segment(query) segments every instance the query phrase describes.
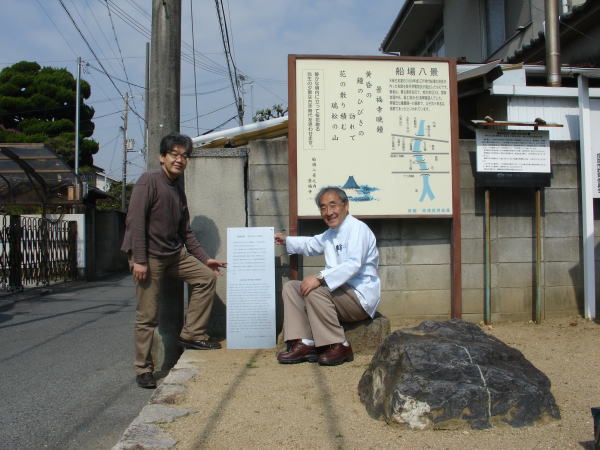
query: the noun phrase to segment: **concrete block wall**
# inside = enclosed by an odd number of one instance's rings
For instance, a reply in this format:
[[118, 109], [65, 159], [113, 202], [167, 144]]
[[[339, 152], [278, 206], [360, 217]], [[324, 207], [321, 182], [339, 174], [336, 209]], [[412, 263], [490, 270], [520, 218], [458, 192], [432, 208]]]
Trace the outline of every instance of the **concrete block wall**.
[[[379, 219], [367, 221], [377, 237], [380, 256], [380, 276], [382, 280], [382, 301], [379, 311], [388, 317], [444, 320], [450, 317], [451, 290], [450, 253], [451, 221], [447, 219]], [[543, 317], [572, 315], [582, 312], [583, 295], [582, 288], [578, 148], [576, 142], [552, 142], [551, 148], [553, 175], [551, 187], [543, 189], [542, 220], [542, 255]], [[493, 188], [491, 192], [491, 273], [492, 320], [528, 320], [532, 318], [535, 284], [535, 209], [533, 189], [507, 189]], [[221, 183], [233, 179], [235, 188], [227, 187], [227, 209], [239, 208], [247, 212], [247, 218], [235, 217], [236, 226], [273, 226], [276, 231], [288, 228], [288, 195], [287, 138], [251, 142], [246, 150], [247, 161], [242, 157], [236, 164], [236, 169], [209, 169], [213, 173], [223, 173]], [[460, 144], [462, 248], [462, 291], [463, 319], [477, 322], [483, 319], [484, 291], [484, 190], [476, 186], [473, 174], [475, 142], [463, 139]], [[278, 303], [282, 284], [289, 278], [289, 259], [283, 247], [276, 247], [276, 286]], [[325, 265], [322, 257], [300, 257], [300, 276], [315, 273]], [[325, 226], [319, 219], [299, 223], [299, 234], [310, 235], [324, 231]], [[212, 202], [218, 197], [214, 194], [212, 199], [207, 198], [205, 215], [210, 218], [223, 214]], [[226, 241], [226, 230], [216, 226], [223, 246]], [[247, 163], [244, 186], [241, 182], [242, 165]], [[215, 154], [234, 149], [214, 149]]]
[[[288, 158], [287, 137], [268, 140], [253, 141], [249, 144], [248, 163], [247, 201], [248, 205], [248, 226], [265, 227], [274, 227], [275, 232], [283, 231], [288, 233], [289, 220], [288, 173]], [[275, 246], [275, 266], [276, 312], [277, 332], [281, 330], [283, 319], [283, 312], [281, 292], [284, 283], [289, 280], [289, 258], [283, 246]]]
[[[223, 261], [227, 261], [227, 227], [247, 227], [247, 207], [245, 195], [246, 182], [247, 148], [223, 148], [218, 149], [194, 150], [185, 173], [185, 187], [190, 215], [191, 228], [210, 257]], [[223, 277], [218, 277], [216, 295], [210, 327], [213, 334], [220, 335], [225, 331], [227, 273], [225, 269]]]
[[579, 147], [577, 142], [556, 142], [552, 147], [552, 167], [553, 173], [552, 186], [544, 191], [544, 242], [543, 249], [544, 273], [544, 311], [546, 317], [561, 316], [574, 312], [583, 314], [584, 295], [583, 290], [583, 263], [580, 188], [580, 168]]
[[122, 242], [125, 228], [125, 214], [119, 211], [109, 211], [95, 210], [95, 275], [98, 276], [107, 273], [118, 271], [123, 271], [128, 269], [128, 264], [126, 255], [119, 249]]
[[[541, 273], [542, 299], [542, 318], [578, 314], [583, 312], [583, 299], [581, 271], [581, 244], [579, 174], [578, 146], [576, 142], [552, 141], [551, 145], [552, 185], [542, 190], [541, 239], [542, 263]], [[492, 321], [507, 320], [532, 320], [536, 278], [535, 257], [535, 192], [533, 188], [490, 188], [491, 302]], [[482, 320], [484, 291], [483, 280], [484, 230], [484, 189], [475, 185], [473, 170], [476, 149], [474, 141], [464, 139], [461, 143], [462, 254], [463, 318], [473, 321]]]

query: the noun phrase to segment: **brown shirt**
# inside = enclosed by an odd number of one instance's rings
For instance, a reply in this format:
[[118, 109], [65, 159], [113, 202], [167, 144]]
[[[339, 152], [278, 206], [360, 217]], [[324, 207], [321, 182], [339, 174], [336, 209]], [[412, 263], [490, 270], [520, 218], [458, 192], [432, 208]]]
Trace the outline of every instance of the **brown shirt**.
[[172, 180], [162, 170], [147, 172], [140, 177], [133, 189], [127, 214], [125, 234], [121, 250], [131, 254], [135, 263], [146, 263], [148, 255], [155, 257], [164, 257], [173, 255], [180, 251], [184, 245], [190, 253], [205, 264], [209, 257], [201, 246], [191, 230], [186, 196], [180, 184], [179, 178]]

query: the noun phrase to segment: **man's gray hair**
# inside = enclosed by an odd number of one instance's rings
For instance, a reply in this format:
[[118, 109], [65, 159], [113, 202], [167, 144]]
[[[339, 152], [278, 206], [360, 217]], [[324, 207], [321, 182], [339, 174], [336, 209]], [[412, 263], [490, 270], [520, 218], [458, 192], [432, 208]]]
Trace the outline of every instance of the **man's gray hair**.
[[320, 206], [320, 201], [323, 195], [328, 192], [334, 192], [338, 197], [343, 204], [348, 204], [348, 199], [347, 195], [344, 190], [337, 187], [331, 186], [326, 186], [321, 189], [316, 196], [315, 199], [317, 206]]

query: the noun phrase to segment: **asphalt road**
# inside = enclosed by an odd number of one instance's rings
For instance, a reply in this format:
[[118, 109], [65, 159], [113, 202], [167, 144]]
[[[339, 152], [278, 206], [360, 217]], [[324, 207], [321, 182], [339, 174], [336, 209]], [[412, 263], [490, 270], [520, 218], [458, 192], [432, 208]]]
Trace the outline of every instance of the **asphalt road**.
[[110, 449], [119, 439], [122, 433], [148, 400], [152, 391], [136, 388], [133, 367], [133, 344], [132, 329], [135, 311], [135, 299], [133, 286], [130, 275], [122, 274], [97, 282], [83, 283], [29, 300], [22, 300], [0, 311], [0, 449]]

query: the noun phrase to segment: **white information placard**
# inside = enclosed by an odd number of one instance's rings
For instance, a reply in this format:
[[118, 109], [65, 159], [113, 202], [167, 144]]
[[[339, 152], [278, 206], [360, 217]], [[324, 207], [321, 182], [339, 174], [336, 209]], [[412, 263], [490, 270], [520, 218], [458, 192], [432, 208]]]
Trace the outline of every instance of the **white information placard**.
[[522, 130], [477, 129], [476, 133], [477, 157], [477, 172], [542, 173], [551, 173], [550, 156], [549, 132], [545, 130], [530, 131]]
[[[600, 127], [596, 126], [592, 126], [590, 130], [591, 132], [591, 144], [593, 164], [593, 172], [594, 174], [592, 178], [593, 188], [592, 194], [594, 198], [600, 198]], [[590, 99], [590, 121], [592, 124], [596, 124], [600, 123], [600, 100], [596, 99]]]
[[351, 203], [351, 212], [356, 215], [370, 216], [393, 215], [452, 215], [452, 182], [451, 87], [448, 61], [429, 59], [320, 59], [296, 58], [297, 188], [297, 212], [299, 216], [315, 216], [314, 196], [324, 186], [337, 186], [345, 191]]
[[227, 237], [227, 347], [231, 349], [247, 349], [270, 348], [274, 347], [276, 343], [274, 240], [274, 227], [249, 227], [247, 228], [228, 228]]

